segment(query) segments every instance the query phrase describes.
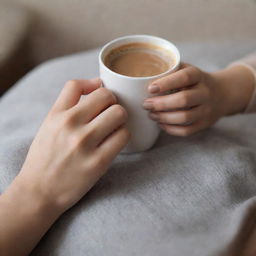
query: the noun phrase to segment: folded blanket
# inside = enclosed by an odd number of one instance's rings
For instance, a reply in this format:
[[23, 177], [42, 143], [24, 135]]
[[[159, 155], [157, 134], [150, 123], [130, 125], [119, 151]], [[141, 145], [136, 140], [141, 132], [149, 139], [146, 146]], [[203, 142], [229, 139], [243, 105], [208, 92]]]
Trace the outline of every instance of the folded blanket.
[[[248, 242], [256, 228], [256, 128], [256, 115], [248, 114], [235, 116], [223, 119], [210, 129], [187, 138], [179, 138], [162, 134], [153, 149], [143, 153], [130, 155], [119, 155], [113, 163], [109, 171], [84, 198], [57, 221], [34, 250], [32, 255], [39, 256], [48, 255], [75, 256], [86, 255], [95, 256], [146, 255], [199, 256], [242, 255], [248, 248]], [[1, 118], [0, 123], [0, 192], [4, 190], [19, 172], [31, 142], [40, 124], [66, 81], [70, 79], [83, 78], [90, 78], [98, 75], [97, 49], [46, 62], [32, 71], [15, 85], [0, 101]], [[225, 42], [217, 44], [209, 42], [203, 43], [177, 44], [181, 51], [183, 60], [191, 62], [208, 71], [212, 71], [224, 66], [255, 49], [255, 42]], [[251, 255], [256, 255], [256, 250], [251, 249]]]

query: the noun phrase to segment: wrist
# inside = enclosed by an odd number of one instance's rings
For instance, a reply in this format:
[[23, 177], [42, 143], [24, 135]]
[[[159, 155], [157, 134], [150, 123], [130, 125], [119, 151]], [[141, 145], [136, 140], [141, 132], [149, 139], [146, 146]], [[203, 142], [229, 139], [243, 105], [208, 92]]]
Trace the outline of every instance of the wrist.
[[51, 209], [49, 204], [39, 198], [30, 187], [20, 179], [19, 174], [12, 183], [0, 197], [0, 217], [1, 221], [0, 226], [0, 249], [3, 255], [28, 255], [34, 247], [51, 226], [59, 216], [58, 212]]
[[248, 68], [243, 65], [235, 65], [226, 68], [226, 69], [212, 73], [220, 96], [220, 100], [222, 107], [222, 115], [225, 116], [244, 112], [251, 98], [255, 85], [255, 81], [254, 76]]
[[38, 193], [36, 186], [28, 182], [24, 179], [18, 175], [15, 179], [3, 194], [3, 200], [8, 202], [10, 208], [18, 208], [20, 213], [26, 216], [32, 216], [35, 218], [43, 220], [46, 222], [54, 222], [62, 213], [47, 200]]

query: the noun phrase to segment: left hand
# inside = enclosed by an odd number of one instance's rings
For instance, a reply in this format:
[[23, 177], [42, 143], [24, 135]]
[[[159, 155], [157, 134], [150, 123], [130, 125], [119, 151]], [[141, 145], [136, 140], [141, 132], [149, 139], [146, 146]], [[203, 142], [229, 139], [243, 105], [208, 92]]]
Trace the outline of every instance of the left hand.
[[150, 85], [148, 89], [151, 94], [167, 93], [173, 90], [173, 92], [166, 95], [150, 97], [144, 101], [143, 106], [146, 110], [149, 110], [149, 117], [159, 123], [160, 127], [169, 134], [177, 136], [187, 136], [206, 128], [212, 125], [223, 115], [223, 111], [222, 107], [224, 103], [221, 94], [218, 89], [218, 84], [214, 78], [213, 73], [207, 73], [191, 65], [183, 64], [180, 70], [176, 72], [155, 81]]

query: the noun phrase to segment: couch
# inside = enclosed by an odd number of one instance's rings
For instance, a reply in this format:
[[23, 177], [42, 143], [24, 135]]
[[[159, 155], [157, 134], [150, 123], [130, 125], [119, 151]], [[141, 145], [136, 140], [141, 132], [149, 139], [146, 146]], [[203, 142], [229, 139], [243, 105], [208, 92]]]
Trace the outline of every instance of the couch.
[[159, 1], [147, 0], [111, 0], [107, 1], [101, 0], [54, 0], [37, 1], [31, 0], [0, 0], [0, 94], [8, 88], [31, 68], [48, 59], [96, 47], [101, 45], [112, 39], [122, 35], [143, 33], [157, 35], [176, 42], [187, 41], [209, 41], [215, 39], [219, 41], [228, 40], [245, 40], [255, 38], [256, 34], [255, 26], [256, 22], [256, 0], [234, 0], [230, 1], [220, 0], [211, 1], [201, 0], [163, 0]]

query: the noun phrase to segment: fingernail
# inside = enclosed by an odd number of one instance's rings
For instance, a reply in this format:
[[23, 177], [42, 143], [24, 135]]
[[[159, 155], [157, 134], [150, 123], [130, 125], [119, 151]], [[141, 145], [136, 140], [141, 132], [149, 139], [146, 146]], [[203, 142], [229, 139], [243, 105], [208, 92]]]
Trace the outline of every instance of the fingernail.
[[153, 108], [153, 103], [149, 101], [145, 101], [143, 104], [143, 108], [147, 110], [152, 110]]
[[150, 118], [154, 120], [158, 120], [159, 119], [158, 115], [154, 113], [150, 113], [149, 116]]
[[158, 86], [154, 84], [153, 84], [149, 86], [148, 89], [150, 93], [156, 93], [160, 92], [160, 90], [159, 86]]

